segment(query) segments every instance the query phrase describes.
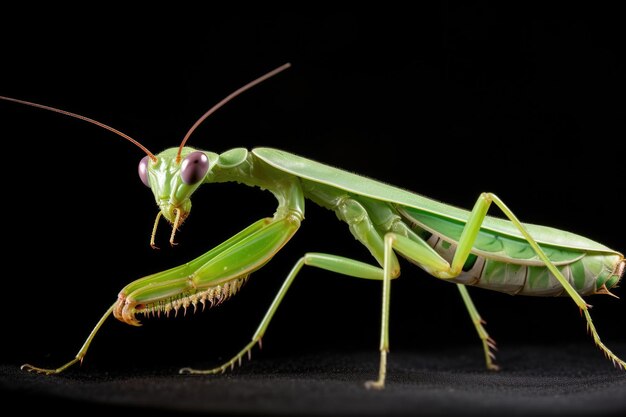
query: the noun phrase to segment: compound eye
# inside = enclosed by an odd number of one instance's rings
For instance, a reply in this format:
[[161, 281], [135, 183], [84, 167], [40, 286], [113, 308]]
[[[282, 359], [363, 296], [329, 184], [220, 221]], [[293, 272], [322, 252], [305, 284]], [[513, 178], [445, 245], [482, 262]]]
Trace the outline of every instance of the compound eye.
[[150, 188], [149, 180], [148, 171], [149, 156], [144, 156], [141, 160], [138, 167], [138, 173], [140, 178], [144, 185], [145, 185]]
[[195, 151], [185, 157], [182, 162], [180, 174], [182, 180], [185, 184], [192, 185], [197, 183], [204, 179], [209, 169], [209, 160], [205, 153], [199, 151]]

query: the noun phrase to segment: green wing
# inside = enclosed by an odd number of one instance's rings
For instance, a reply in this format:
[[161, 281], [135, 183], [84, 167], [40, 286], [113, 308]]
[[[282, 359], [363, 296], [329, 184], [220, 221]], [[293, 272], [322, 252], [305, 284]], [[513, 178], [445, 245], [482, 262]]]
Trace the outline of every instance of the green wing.
[[[383, 201], [414, 209], [410, 211], [410, 215], [420, 222], [437, 230], [445, 225], [445, 220], [458, 224], [465, 225], [469, 216], [469, 211], [430, 199], [409, 191], [336, 168], [280, 150], [271, 148], [256, 148], [251, 151], [255, 156], [272, 166], [280, 170], [311, 181], [324, 184], [341, 189], [353, 194], [365, 196], [376, 200]], [[568, 232], [544, 226], [525, 224], [528, 230], [538, 243], [570, 249], [616, 253], [607, 247], [584, 237]], [[482, 225], [481, 229], [521, 240], [526, 240], [513, 224], [506, 220], [488, 216]]]

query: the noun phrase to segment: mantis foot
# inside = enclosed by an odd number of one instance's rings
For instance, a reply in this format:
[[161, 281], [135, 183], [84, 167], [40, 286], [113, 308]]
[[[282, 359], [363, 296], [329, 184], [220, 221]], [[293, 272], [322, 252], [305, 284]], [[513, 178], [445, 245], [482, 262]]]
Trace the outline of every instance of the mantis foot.
[[209, 369], [203, 370], [187, 367], [179, 369], [179, 374], [189, 374], [202, 375], [223, 373], [230, 368], [232, 371], [237, 362], [240, 367], [242, 363], [242, 358], [247, 354], [249, 360], [251, 360], [251, 351], [254, 346], [258, 343], [261, 348], [261, 339], [258, 340], [254, 340], [247, 345], [235, 356], [225, 363], [217, 367]]
[[380, 352], [379, 376], [376, 381], [366, 381], [364, 385], [365, 385], [366, 389], [372, 389], [379, 390], [384, 389], [385, 385], [386, 374], [387, 360], [387, 350], [383, 348]]
[[587, 330], [593, 338], [595, 343], [601, 350], [606, 358], [610, 360], [616, 368], [626, 371], [626, 362], [621, 359], [604, 345], [599, 336], [591, 319], [588, 309], [585, 309], [584, 312], [585, 318], [587, 322]]
[[374, 381], [370, 380], [371, 381], [366, 381], [364, 385], [366, 389], [370, 389], [379, 390], [384, 389], [385, 385], [385, 384], [384, 380], [378, 380]]
[[32, 365], [28, 364], [25, 364], [21, 365], [20, 369], [28, 372], [32, 372], [40, 374], [50, 375], [58, 373], [59, 371], [55, 369], [48, 369], [36, 367]]
[[29, 364], [23, 364], [19, 369], [29, 372], [34, 372], [39, 374], [50, 375], [57, 374], [63, 371], [81, 360], [80, 358], [76, 358], [71, 361], [58, 368], [54, 369], [39, 368]]

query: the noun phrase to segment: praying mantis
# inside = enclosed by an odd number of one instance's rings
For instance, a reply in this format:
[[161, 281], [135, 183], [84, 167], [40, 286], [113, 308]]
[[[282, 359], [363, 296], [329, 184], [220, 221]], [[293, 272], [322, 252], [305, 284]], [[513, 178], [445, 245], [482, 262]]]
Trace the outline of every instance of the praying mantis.
[[[357, 278], [382, 281], [382, 293], [378, 377], [365, 383], [366, 388], [380, 389], [385, 387], [389, 346], [389, 316], [392, 280], [400, 275], [400, 256], [437, 278], [456, 284], [481, 342], [487, 369], [496, 370], [495, 343], [486, 330], [482, 319], [466, 287], [475, 286], [511, 294], [570, 297], [580, 309], [594, 342], [616, 367], [626, 370], [626, 364], [602, 342], [590, 316], [589, 306], [582, 297], [593, 294], [609, 294], [621, 279], [626, 263], [622, 254], [582, 236], [548, 227], [522, 223], [497, 195], [482, 192], [471, 211], [465, 210], [371, 179], [273, 148], [234, 148], [220, 154], [185, 146], [191, 135], [207, 117], [239, 94], [288, 68], [291, 64], [285, 64], [241, 87], [204, 113], [187, 132], [179, 146], [154, 154], [133, 138], [105, 124], [81, 115], [32, 102], [1, 96], [0, 99], [63, 114], [104, 128], [128, 140], [146, 154], [139, 163], [138, 173], [143, 184], [151, 190], [159, 209], [149, 243], [154, 247], [160, 217], [172, 224], [170, 243], [174, 245], [176, 232], [191, 212], [191, 196], [204, 184], [232, 182], [267, 190], [275, 196], [278, 206], [273, 216], [260, 219], [206, 253], [183, 265], [143, 277], [127, 285], [97, 323], [74, 358], [58, 368], [48, 369], [26, 364], [21, 369], [46, 374], [57, 374], [83, 360], [97, 332], [111, 315], [129, 325], [140, 326], [139, 317], [168, 315], [179, 310], [198, 309], [220, 304], [236, 294], [251, 274], [266, 265], [294, 236], [303, 221], [307, 200], [332, 211], [358, 241], [368, 249], [375, 262], [366, 262], [337, 254], [306, 252], [291, 269], [249, 343], [228, 361], [212, 369], [181, 368], [183, 374], [213, 374], [225, 371], [239, 362], [261, 341], [280, 304], [301, 269], [307, 266]], [[493, 203], [507, 218], [488, 217], [487, 212]]]

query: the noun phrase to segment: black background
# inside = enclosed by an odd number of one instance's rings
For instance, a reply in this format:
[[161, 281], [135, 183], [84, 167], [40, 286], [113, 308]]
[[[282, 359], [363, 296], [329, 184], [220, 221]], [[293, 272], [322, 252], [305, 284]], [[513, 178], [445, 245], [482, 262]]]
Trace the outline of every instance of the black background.
[[[307, 11], [247, 11], [146, 9], [139, 14], [120, 9], [69, 17], [70, 10], [6, 12], [1, 37], [0, 94], [66, 109], [99, 120], [136, 138], [154, 152], [178, 145], [186, 131], [205, 110], [243, 84], [284, 63], [291, 62], [294, 67], [237, 98], [206, 121], [192, 137], [189, 145], [219, 153], [234, 147], [273, 146], [470, 209], [481, 191], [496, 192], [523, 221], [554, 226], [587, 236], [617, 250], [625, 250], [622, 200], [624, 135], [624, 30], [616, 11], [602, 8], [457, 6], [444, 3], [409, 10]], [[177, 236], [178, 247], [168, 247], [169, 227], [162, 222], [157, 236], [158, 252], [147, 245], [156, 212], [152, 196], [135, 174], [142, 152], [121, 138], [89, 124], [44, 111], [2, 102], [0, 112], [4, 167], [3, 208], [5, 251], [2, 358], [8, 362], [54, 366], [70, 359], [121, 288], [134, 279], [181, 263], [204, 252], [276, 208], [271, 194], [234, 184], [203, 186], [194, 196], [192, 214]], [[309, 204], [300, 232], [266, 267], [254, 274], [238, 296], [208, 313], [167, 320], [149, 320], [139, 329], [111, 320], [103, 327], [79, 372], [195, 366], [211, 367], [238, 351], [250, 338], [291, 266], [306, 251], [322, 251], [369, 261], [370, 257], [332, 213]], [[304, 269], [282, 304], [265, 337], [263, 353], [258, 358], [331, 350], [349, 356], [355, 349], [376, 351], [378, 345], [381, 284]], [[430, 277], [409, 263], [403, 263], [403, 275], [392, 285], [391, 350], [435, 351], [446, 346], [465, 346], [476, 353], [476, 368], [483, 366], [478, 341], [455, 287]], [[568, 299], [514, 297], [478, 289], [471, 293], [501, 351], [526, 343], [547, 345], [583, 341], [592, 345], [574, 303]], [[606, 342], [624, 342], [625, 302], [599, 295], [588, 299], [598, 330]]]

